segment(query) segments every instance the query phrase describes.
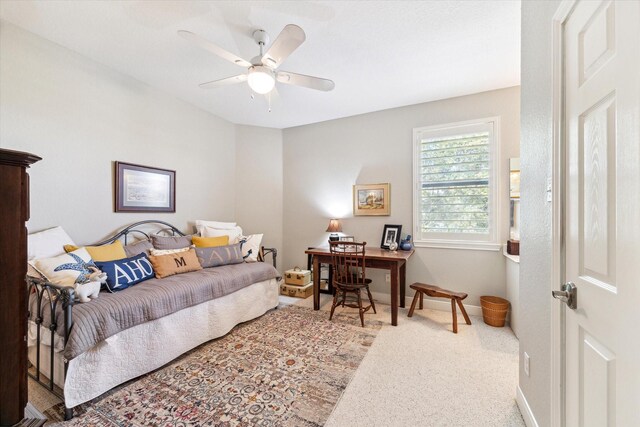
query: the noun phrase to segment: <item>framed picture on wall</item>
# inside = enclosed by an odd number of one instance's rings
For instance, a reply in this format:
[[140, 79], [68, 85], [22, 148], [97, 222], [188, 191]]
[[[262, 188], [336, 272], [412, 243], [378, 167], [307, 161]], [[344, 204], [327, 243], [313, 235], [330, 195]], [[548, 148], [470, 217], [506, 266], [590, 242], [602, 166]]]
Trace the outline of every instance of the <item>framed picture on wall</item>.
[[176, 175], [175, 171], [127, 163], [115, 161], [115, 212], [175, 212], [175, 187]]
[[397, 225], [385, 224], [383, 231], [381, 243], [381, 249], [390, 249], [389, 245], [394, 242], [399, 245], [401, 234], [402, 225]]
[[354, 216], [390, 216], [390, 183], [383, 183], [381, 184], [357, 184], [353, 186], [353, 212]]

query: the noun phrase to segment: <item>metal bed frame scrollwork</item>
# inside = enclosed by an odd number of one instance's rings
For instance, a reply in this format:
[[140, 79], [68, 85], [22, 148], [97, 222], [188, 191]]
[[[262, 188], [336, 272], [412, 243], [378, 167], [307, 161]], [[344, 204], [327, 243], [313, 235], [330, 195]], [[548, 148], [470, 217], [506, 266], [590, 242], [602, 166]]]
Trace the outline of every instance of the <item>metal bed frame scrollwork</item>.
[[[75, 290], [70, 287], [59, 286], [45, 280], [27, 275], [26, 279], [28, 295], [36, 294], [36, 313], [31, 313], [31, 302], [29, 306], [28, 318], [36, 324], [36, 355], [35, 374], [29, 368], [29, 375], [35, 382], [44, 387], [64, 402], [64, 394], [62, 390], [58, 391], [55, 386], [54, 380], [55, 376], [55, 344], [57, 325], [56, 315], [58, 306], [62, 308], [63, 313], [64, 329], [63, 342], [66, 347], [73, 324], [73, 316], [72, 311], [75, 300]], [[114, 235], [90, 246], [99, 246], [112, 243], [121, 238], [126, 246], [129, 234], [139, 234], [150, 240], [149, 233], [137, 228], [146, 225], [158, 225], [163, 226], [153, 234], [169, 234], [173, 236], [185, 236], [186, 234], [167, 222], [154, 220], [144, 220], [132, 224], [119, 231]], [[47, 382], [41, 372], [41, 342], [43, 337], [41, 325], [45, 319], [44, 307], [49, 307], [50, 323], [48, 327], [50, 331], [49, 360], [49, 377]], [[266, 255], [271, 255], [274, 269], [277, 263], [277, 249], [261, 247], [258, 256], [258, 261], [265, 262]], [[65, 404], [64, 419], [69, 420], [73, 418], [73, 408], [68, 408]], [[69, 361], [64, 357], [64, 379], [66, 379]]]

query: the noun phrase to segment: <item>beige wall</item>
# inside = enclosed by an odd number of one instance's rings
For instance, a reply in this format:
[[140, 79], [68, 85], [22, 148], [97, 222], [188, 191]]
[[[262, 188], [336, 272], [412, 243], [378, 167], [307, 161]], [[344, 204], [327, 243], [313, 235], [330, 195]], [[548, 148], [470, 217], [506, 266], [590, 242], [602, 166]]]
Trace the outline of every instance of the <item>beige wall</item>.
[[[522, 87], [521, 118], [522, 137], [521, 156], [521, 239], [519, 307], [520, 371], [519, 385], [540, 427], [550, 425], [551, 355], [551, 314], [552, 266], [551, 203], [546, 201], [547, 181], [552, 175], [552, 52], [552, 18], [560, 2], [555, 0], [546, 2], [522, 2], [521, 83]], [[530, 355], [530, 376], [524, 374], [522, 354], [525, 350]]]
[[266, 247], [275, 247], [278, 251], [278, 268], [282, 271], [283, 244], [283, 223], [282, 219], [283, 197], [282, 130], [276, 129], [238, 125], [236, 129], [236, 220], [243, 228], [245, 234], [264, 233], [262, 244]]
[[[403, 224], [403, 234], [409, 233], [412, 227], [412, 128], [496, 116], [501, 116], [501, 142], [500, 165], [502, 169], [500, 194], [502, 225], [500, 229], [501, 241], [506, 241], [508, 234], [508, 158], [519, 156], [519, 87], [500, 90], [377, 112], [284, 130], [284, 247], [283, 268], [306, 265], [305, 248], [325, 244], [329, 234], [324, 232], [331, 217], [342, 218], [344, 233], [375, 246], [379, 246], [384, 224]], [[479, 305], [479, 296], [485, 294], [505, 296], [505, 260], [501, 252], [445, 249], [419, 248], [408, 264], [407, 282], [421, 281], [461, 290], [470, 293], [469, 304]], [[391, 182], [391, 217], [352, 217], [352, 184]], [[382, 272], [374, 272], [374, 291], [389, 294]]]
[[[0, 31], [0, 147], [33, 152], [44, 159], [31, 167], [31, 219], [28, 226], [33, 231], [61, 224], [78, 243], [94, 242], [126, 224], [150, 218], [168, 221], [185, 230], [190, 230], [186, 222], [201, 218], [233, 221], [235, 212], [235, 126], [230, 123], [59, 46], [9, 24], [1, 23]], [[175, 214], [129, 214], [113, 212], [113, 164], [116, 160], [176, 170], [177, 197]]]

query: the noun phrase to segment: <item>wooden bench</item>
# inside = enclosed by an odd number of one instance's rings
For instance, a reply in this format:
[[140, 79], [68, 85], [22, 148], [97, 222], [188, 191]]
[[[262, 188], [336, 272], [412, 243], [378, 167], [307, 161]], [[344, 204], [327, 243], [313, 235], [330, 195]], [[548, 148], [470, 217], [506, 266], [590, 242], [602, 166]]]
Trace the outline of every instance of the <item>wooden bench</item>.
[[468, 294], [461, 292], [456, 292], [440, 288], [440, 287], [432, 285], [420, 283], [415, 283], [409, 286], [416, 291], [407, 317], [412, 317], [417, 303], [419, 299], [419, 309], [423, 309], [423, 295], [425, 294], [430, 297], [443, 298], [447, 298], [451, 300], [453, 323], [453, 332], [457, 334], [457, 318], [456, 303], [457, 303], [464, 317], [467, 324], [471, 325], [470, 319], [461, 301], [468, 297]]

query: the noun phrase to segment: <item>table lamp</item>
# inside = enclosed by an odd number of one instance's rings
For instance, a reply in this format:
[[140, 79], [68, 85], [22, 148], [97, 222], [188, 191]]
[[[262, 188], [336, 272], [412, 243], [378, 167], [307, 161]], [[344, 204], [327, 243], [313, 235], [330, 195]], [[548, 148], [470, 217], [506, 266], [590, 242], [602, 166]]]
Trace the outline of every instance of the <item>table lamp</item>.
[[338, 241], [339, 239], [338, 232], [342, 232], [342, 228], [339, 220], [337, 219], [330, 219], [329, 225], [326, 231], [332, 233], [329, 237], [329, 241]]

